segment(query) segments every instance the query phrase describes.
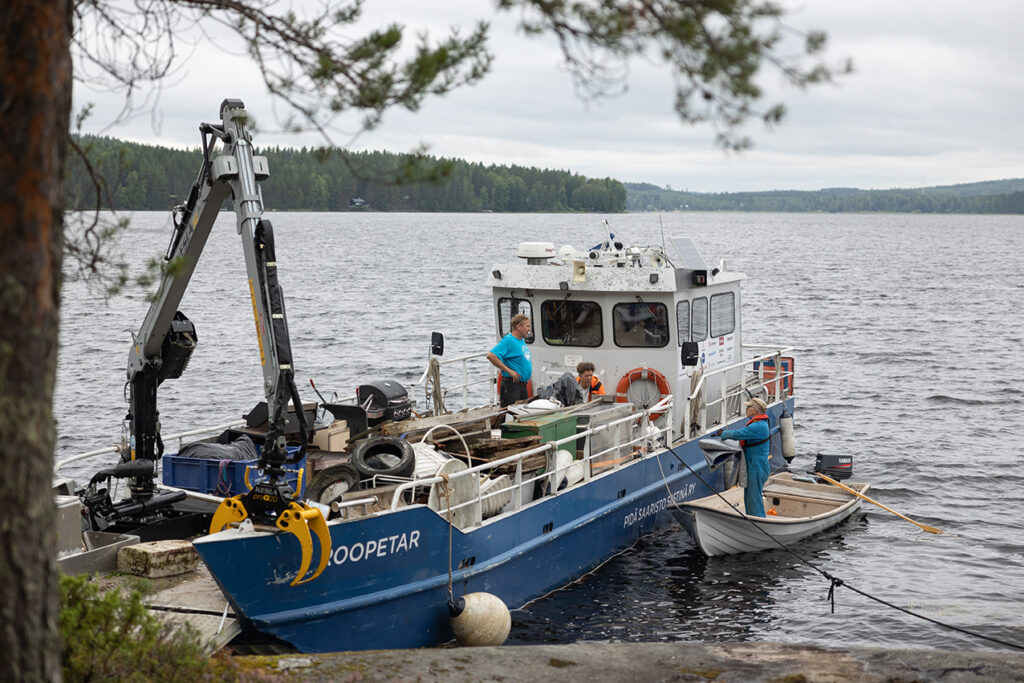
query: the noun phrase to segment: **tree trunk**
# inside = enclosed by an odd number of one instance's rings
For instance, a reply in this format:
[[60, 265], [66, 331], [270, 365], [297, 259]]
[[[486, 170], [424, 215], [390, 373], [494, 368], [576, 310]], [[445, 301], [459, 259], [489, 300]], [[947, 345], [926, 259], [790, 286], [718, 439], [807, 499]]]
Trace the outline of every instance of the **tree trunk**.
[[0, 518], [0, 654], [0, 680], [49, 681], [61, 680], [57, 577], [55, 562], [55, 511], [51, 492], [55, 437], [53, 398], [56, 364], [63, 233], [63, 203], [62, 180], [71, 101], [72, 73], [70, 53], [72, 0], [4, 0], [0, 5], [0, 276], [0, 499], [5, 502]]

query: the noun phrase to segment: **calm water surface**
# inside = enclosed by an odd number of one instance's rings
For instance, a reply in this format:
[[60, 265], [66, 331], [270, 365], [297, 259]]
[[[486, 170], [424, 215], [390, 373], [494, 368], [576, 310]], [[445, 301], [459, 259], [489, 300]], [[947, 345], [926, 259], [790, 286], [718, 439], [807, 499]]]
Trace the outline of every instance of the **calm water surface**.
[[[1024, 221], [1021, 217], [695, 213], [610, 216], [613, 230], [631, 242], [652, 244], [674, 235], [693, 236], [708, 259], [749, 274], [743, 293], [745, 342], [785, 342], [797, 347], [797, 457], [793, 469], [811, 468], [814, 452], [855, 453], [855, 479], [871, 481], [876, 500], [949, 534], [934, 536], [872, 505], [840, 527], [798, 546], [799, 555], [864, 592], [944, 622], [1024, 645], [1024, 469], [1024, 265]], [[484, 280], [493, 263], [511, 260], [519, 241], [547, 241], [584, 248], [602, 239], [601, 217], [590, 215], [270, 214], [276, 229], [280, 278], [284, 288], [300, 391], [310, 400], [309, 377], [324, 391], [350, 394], [361, 381], [393, 378], [409, 385], [423, 371], [431, 330], [444, 331], [448, 356], [484, 350], [493, 344], [493, 317]], [[1003, 649], [996, 645], [928, 624], [839, 587], [831, 613], [826, 579], [782, 550], [732, 558], [704, 558], [683, 532], [668, 532], [647, 539], [584, 579], [514, 614], [513, 643], [596, 641], [762, 640], [829, 645]], [[221, 215], [181, 308], [196, 324], [199, 344], [185, 377], [161, 387], [160, 408], [164, 434], [238, 418], [262, 398], [262, 382], [241, 248], [231, 212]], [[109, 300], [80, 282], [65, 287], [56, 405], [60, 457], [112, 444], [120, 435], [130, 331], [137, 330], [147, 310], [146, 292], [134, 291]], [[139, 264], [164, 250], [171, 229], [166, 213], [139, 213], [118, 247]], [[71, 472], [85, 480], [95, 464]]]

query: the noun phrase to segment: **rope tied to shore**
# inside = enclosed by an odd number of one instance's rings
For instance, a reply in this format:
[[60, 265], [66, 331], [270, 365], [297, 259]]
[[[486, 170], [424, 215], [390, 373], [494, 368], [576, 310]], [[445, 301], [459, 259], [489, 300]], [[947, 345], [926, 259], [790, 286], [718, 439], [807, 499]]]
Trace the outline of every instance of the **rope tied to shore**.
[[843, 580], [833, 576], [827, 572], [822, 571], [823, 576], [830, 581], [827, 597], [831, 604], [831, 613], [835, 614], [835, 588], [844, 585]]
[[[835, 588], [842, 586], [872, 601], [941, 627], [1001, 645], [1019, 650], [1024, 650], [1024, 645], [989, 636], [931, 618], [887, 601], [847, 584], [842, 580], [835, 577], [808, 560], [777, 539], [773, 538], [780, 548], [791, 554], [798, 560], [823, 576], [830, 581], [830, 585], [827, 598], [831, 603], [833, 614], [835, 610]], [[721, 499], [727, 503], [726, 499], [709, 484], [682, 458], [670, 448], [669, 452], [704, 485], [711, 490]], [[760, 531], [764, 532], [744, 513], [740, 511], [740, 515]]]

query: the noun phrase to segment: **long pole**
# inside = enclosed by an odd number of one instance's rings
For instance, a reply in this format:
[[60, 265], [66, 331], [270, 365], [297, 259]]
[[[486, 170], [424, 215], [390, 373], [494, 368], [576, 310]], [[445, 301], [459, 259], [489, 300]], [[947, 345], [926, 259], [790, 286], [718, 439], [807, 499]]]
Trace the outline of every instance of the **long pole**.
[[939, 534], [945, 533], [938, 529], [918, 522], [864, 495], [852, 488], [838, 482], [819, 472], [815, 472], [816, 475], [829, 483], [839, 487], [848, 492], [896, 515], [901, 518], [918, 526], [928, 533]]

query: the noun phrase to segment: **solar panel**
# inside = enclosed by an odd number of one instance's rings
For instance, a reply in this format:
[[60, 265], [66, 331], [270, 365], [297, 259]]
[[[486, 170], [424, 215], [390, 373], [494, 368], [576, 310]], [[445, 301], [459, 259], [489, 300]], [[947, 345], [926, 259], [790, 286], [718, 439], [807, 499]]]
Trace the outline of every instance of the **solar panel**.
[[670, 241], [682, 260], [682, 268], [689, 270], [709, 270], [710, 268], [694, 242], [691, 238], [685, 237], [671, 237]]

